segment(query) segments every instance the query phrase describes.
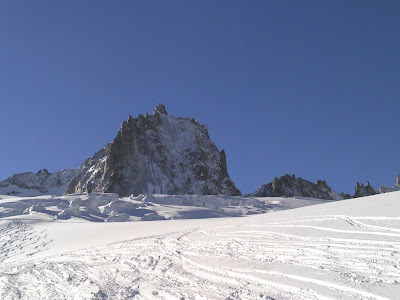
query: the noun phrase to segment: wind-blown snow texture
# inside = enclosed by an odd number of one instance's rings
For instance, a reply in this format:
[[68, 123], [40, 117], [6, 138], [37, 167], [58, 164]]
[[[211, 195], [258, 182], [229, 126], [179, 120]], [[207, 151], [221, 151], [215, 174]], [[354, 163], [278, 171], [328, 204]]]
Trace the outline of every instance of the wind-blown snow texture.
[[93, 193], [89, 194], [73, 194], [62, 196], [47, 195], [32, 197], [0, 196], [0, 218], [23, 216], [28, 219], [33, 214], [39, 212], [48, 219], [59, 221], [73, 219], [81, 221], [102, 222], [118, 222], [185, 219], [200, 218], [235, 217], [251, 214], [257, 214], [320, 203], [319, 199], [313, 199], [247, 198], [234, 196], [214, 195], [143, 195], [119, 198], [117, 194], [107, 193]]
[[339, 194], [334, 191], [329, 187], [325, 181], [318, 180], [316, 184], [301, 178], [298, 178], [294, 175], [285, 174], [287, 175], [276, 178], [271, 182], [260, 187], [252, 194], [249, 196], [258, 197], [279, 197], [283, 196], [292, 197], [296, 196], [301, 197], [309, 197], [319, 199], [341, 200], [346, 198], [350, 198], [350, 195]]
[[62, 195], [64, 192], [68, 183], [76, 174], [76, 169], [68, 169], [62, 170], [52, 173], [48, 172], [45, 168], [36, 173], [28, 172], [16, 174], [3, 181], [0, 182], [0, 195], [2, 194], [24, 196], [35, 196], [47, 194], [58, 195]]
[[152, 116], [146, 115], [140, 115], [136, 118], [129, 117], [122, 125], [116, 138], [93, 156], [86, 160], [78, 170], [77, 176], [70, 181], [65, 193], [110, 192], [125, 196], [143, 194], [192, 194], [205, 195], [209, 194], [240, 195], [239, 191], [231, 180], [228, 174], [225, 151], [219, 151], [210, 138], [206, 127], [192, 118], [176, 118], [168, 115], [163, 105], [158, 105], [154, 110]]
[[35, 212], [25, 217], [18, 216], [5, 218], [0, 223], [0, 299], [7, 299], [308, 299], [400, 299], [400, 191], [361, 198], [333, 202], [280, 212], [237, 218], [117, 223], [95, 223], [72, 220], [50, 222], [41, 212]]

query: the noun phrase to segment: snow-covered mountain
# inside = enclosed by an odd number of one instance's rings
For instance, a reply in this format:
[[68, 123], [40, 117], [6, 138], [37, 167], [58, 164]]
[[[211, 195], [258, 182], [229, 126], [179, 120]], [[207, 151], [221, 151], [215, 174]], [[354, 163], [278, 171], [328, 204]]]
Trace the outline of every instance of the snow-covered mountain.
[[44, 168], [36, 173], [27, 172], [16, 174], [3, 181], [0, 181], [0, 195], [32, 196], [48, 194], [53, 195], [62, 195], [65, 190], [68, 183], [75, 175], [76, 171], [75, 169], [66, 169], [51, 173]]
[[276, 177], [271, 183], [265, 184], [261, 186], [253, 193], [249, 196], [260, 197], [278, 197], [282, 196], [291, 197], [297, 196], [298, 197], [307, 197], [320, 199], [335, 200], [340, 200], [350, 198], [350, 196], [343, 193], [339, 194], [334, 191], [327, 185], [326, 181], [319, 180], [315, 183], [306, 180], [301, 178], [298, 178], [294, 175], [287, 174], [278, 178]]
[[120, 196], [125, 196], [143, 194], [190, 194], [205, 195], [209, 194], [240, 195], [240, 191], [236, 187], [228, 175], [225, 152], [219, 150], [209, 137], [206, 126], [199, 124], [194, 118], [184, 118], [169, 116], [164, 105], [158, 105], [153, 111], [153, 115], [140, 115], [136, 118], [129, 117], [122, 125], [115, 139], [83, 163], [78, 169], [77, 174], [68, 184], [65, 194], [76, 193], [107, 192], [116, 193]]

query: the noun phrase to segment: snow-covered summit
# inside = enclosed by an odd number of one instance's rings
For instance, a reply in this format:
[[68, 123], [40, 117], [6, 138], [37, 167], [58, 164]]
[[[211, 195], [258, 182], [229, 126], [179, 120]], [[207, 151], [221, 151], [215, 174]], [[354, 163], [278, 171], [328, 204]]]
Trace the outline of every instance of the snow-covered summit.
[[295, 196], [300, 197], [307, 197], [320, 199], [335, 200], [341, 200], [350, 197], [347, 195], [339, 194], [334, 191], [327, 185], [326, 181], [319, 180], [315, 183], [299, 178], [294, 175], [287, 174], [280, 177], [276, 177], [272, 182], [263, 185], [258, 188], [251, 196], [260, 197], [276, 197], [280, 196], [293, 197]]
[[200, 124], [192, 118], [185, 118], [169, 116], [164, 105], [160, 104], [154, 108], [153, 115], [141, 114], [136, 118], [129, 117], [127, 121], [124, 121], [115, 139], [83, 163], [78, 170], [77, 175], [69, 183], [65, 193], [80, 193], [103, 192], [117, 193], [121, 196], [144, 194], [193, 194], [204, 195], [209, 194], [240, 195], [239, 191], [230, 179], [227, 169], [225, 150], [219, 151], [208, 135], [207, 127]]
[[0, 194], [24, 196], [34, 196], [46, 194], [58, 195], [62, 195], [69, 181], [75, 176], [76, 170], [74, 169], [66, 169], [51, 173], [47, 169], [43, 169], [35, 173], [27, 172], [15, 174], [3, 181], [0, 181]]

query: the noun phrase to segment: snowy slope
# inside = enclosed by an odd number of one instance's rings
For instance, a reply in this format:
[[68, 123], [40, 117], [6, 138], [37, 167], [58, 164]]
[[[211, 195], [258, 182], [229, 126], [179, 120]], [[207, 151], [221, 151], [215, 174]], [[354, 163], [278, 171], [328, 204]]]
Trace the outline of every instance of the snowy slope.
[[332, 202], [290, 210], [237, 218], [227, 218], [116, 223], [96, 223], [76, 218], [55, 221], [46, 214], [35, 212], [31, 214], [4, 218], [0, 223], [0, 298], [5, 299], [400, 299], [400, 191], [368, 197]]

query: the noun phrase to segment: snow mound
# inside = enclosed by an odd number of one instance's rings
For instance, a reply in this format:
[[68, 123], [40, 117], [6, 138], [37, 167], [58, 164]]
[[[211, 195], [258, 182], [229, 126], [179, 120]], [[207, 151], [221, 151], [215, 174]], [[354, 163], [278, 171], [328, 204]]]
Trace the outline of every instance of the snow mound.
[[132, 202], [125, 201], [121, 200], [115, 200], [100, 208], [100, 211], [105, 214], [111, 215], [112, 212], [118, 213], [122, 213], [133, 214], [135, 209], [138, 205], [135, 206]]
[[[144, 202], [161, 204], [168, 205], [191, 206], [199, 207], [203, 207], [215, 209], [220, 209], [221, 207], [236, 206], [255, 206], [262, 207], [264, 204], [264, 202], [253, 198], [237, 197], [220, 195], [216, 196], [212, 195], [166, 195], [156, 194], [154, 195], [140, 196], [137, 198]], [[135, 199], [133, 196], [131, 199]]]
[[125, 222], [130, 220], [130, 216], [129, 215], [125, 213], [117, 214], [113, 212], [112, 212], [110, 216], [104, 221], [107, 222]]
[[46, 212], [46, 208], [44, 204], [42, 203], [38, 203], [33, 205], [29, 208], [29, 212], [31, 213], [35, 211], [38, 212]]
[[[14, 217], [22, 215], [34, 214], [34, 218], [39, 218], [39, 214], [53, 220], [66, 220], [77, 221], [76, 218], [86, 221], [95, 222], [109, 222], [113, 220], [121, 219], [129, 221], [191, 219], [233, 217], [264, 213], [272, 211], [288, 209], [295, 207], [317, 204], [322, 200], [308, 199], [280, 198], [258, 198], [227, 196], [221, 195], [217, 196], [177, 195], [143, 195], [119, 198], [117, 194], [109, 193], [94, 193], [90, 194], [75, 194], [60, 196], [46, 196], [28, 197], [0, 196], [0, 218]], [[124, 214], [129, 215], [128, 220]]]
[[75, 194], [73, 195], [78, 196], [72, 200], [70, 204], [70, 206], [80, 206], [93, 207], [97, 207], [109, 204], [111, 202], [119, 200], [119, 198], [117, 194], [111, 193], [93, 193], [91, 194]]
[[78, 206], [73, 206], [63, 210], [55, 216], [55, 219], [61, 219], [65, 220], [70, 218], [73, 217], [82, 217], [83, 215], [83, 213]]
[[166, 220], [167, 218], [156, 213], [150, 213], [143, 215], [141, 218], [142, 221], [151, 221], [162, 220]]

